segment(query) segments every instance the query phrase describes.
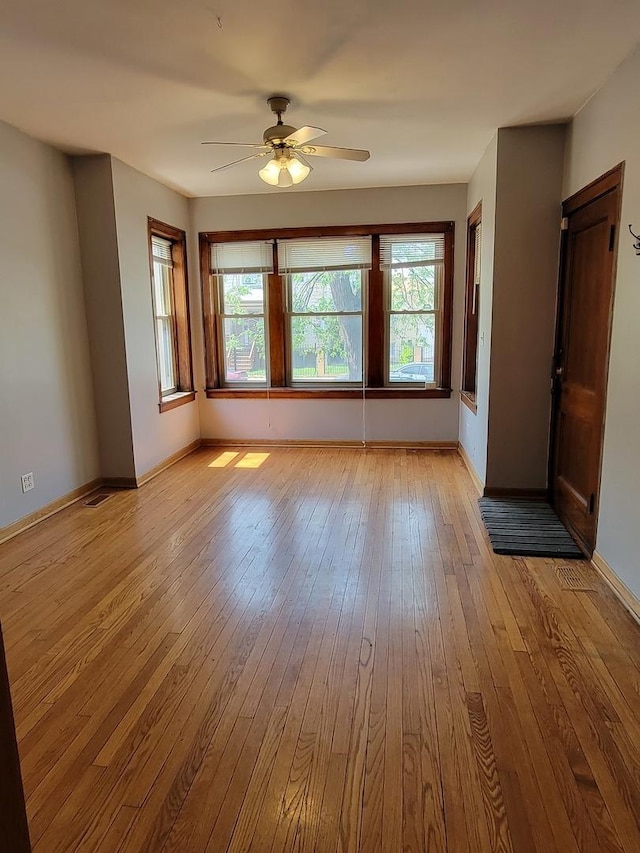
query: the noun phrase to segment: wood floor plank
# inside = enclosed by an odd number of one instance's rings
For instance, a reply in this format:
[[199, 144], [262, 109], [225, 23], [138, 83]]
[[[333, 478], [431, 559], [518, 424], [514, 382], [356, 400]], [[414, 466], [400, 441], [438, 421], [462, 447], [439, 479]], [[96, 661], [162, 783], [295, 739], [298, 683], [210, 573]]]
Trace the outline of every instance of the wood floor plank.
[[432, 451], [270, 447], [248, 468], [246, 448], [202, 448], [137, 490], [116, 492], [96, 509], [77, 504], [0, 546], [0, 602], [32, 840], [36, 853], [226, 853], [400, 853], [638, 853], [640, 842], [640, 629], [587, 564], [574, 566], [589, 579], [585, 592], [567, 588], [558, 577], [559, 560], [500, 557], [492, 553], [479, 516], [474, 485], [456, 452]]

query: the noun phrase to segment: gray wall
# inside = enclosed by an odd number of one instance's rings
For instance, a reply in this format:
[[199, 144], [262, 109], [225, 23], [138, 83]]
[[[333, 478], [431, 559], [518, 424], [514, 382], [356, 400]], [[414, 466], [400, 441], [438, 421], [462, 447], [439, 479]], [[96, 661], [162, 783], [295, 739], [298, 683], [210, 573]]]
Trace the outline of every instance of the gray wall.
[[638, 81], [640, 77], [640, 48], [629, 57], [575, 118], [567, 144], [564, 196], [572, 194], [622, 161], [626, 162], [615, 288], [615, 301], [612, 334], [597, 545], [597, 551], [635, 595], [640, 597], [640, 499], [640, 335], [638, 329], [640, 314], [640, 258], [635, 255], [627, 226], [631, 223], [636, 231], [640, 230], [640, 112], [638, 108]]
[[[121, 478], [140, 477], [155, 466], [199, 437], [198, 405], [194, 402], [160, 414], [148, 242], [148, 216], [187, 231], [189, 222], [187, 199], [108, 155], [73, 158], [88, 320], [90, 329], [94, 380], [96, 391], [102, 474], [106, 477]], [[190, 291], [198, 288], [198, 278], [190, 280]]]
[[489, 407], [489, 393], [494, 254], [497, 157], [497, 134], [485, 152], [468, 186], [467, 201], [467, 211], [469, 215], [482, 201], [482, 231], [479, 309], [477, 384], [476, 399], [476, 413], [472, 412], [464, 403], [460, 402], [459, 440], [482, 485], [486, 480]]
[[135, 476], [135, 469], [122, 303], [113, 189], [111, 159], [109, 155], [73, 158], [73, 165], [87, 318], [91, 347], [91, 358], [96, 406], [102, 476], [110, 478], [131, 478]]
[[[0, 316], [0, 527], [7, 526], [99, 476], [98, 454], [87, 329], [85, 318], [72, 174], [66, 156], [4, 124], [0, 123], [0, 255], [2, 259], [2, 305]], [[36, 489], [22, 495], [20, 475], [33, 471]]]
[[498, 133], [497, 172], [491, 353], [490, 397], [486, 486], [503, 488], [544, 489], [547, 484], [548, 447], [551, 400], [550, 391], [550, 371], [553, 352], [559, 257], [562, 180], [565, 126], [539, 126], [500, 129]]
[[[203, 231], [323, 225], [372, 224], [455, 220], [454, 336], [452, 373], [453, 395], [449, 400], [371, 400], [365, 401], [325, 400], [321, 402], [305, 400], [217, 400], [202, 398], [200, 405], [202, 437], [225, 437], [266, 439], [406, 441], [431, 441], [456, 442], [458, 435], [458, 391], [460, 386], [462, 319], [464, 277], [466, 184], [269, 194], [192, 199], [191, 204], [192, 240], [192, 270], [197, 266], [197, 233]], [[200, 340], [197, 362], [202, 363], [202, 345]], [[195, 316], [201, 316], [199, 304]]]
[[547, 480], [550, 409], [550, 368], [553, 355], [560, 235], [560, 218], [565, 126], [552, 125], [500, 129], [479, 163], [469, 185], [467, 206], [469, 213], [482, 200], [483, 214], [477, 401], [476, 414], [460, 403], [460, 440], [482, 484], [489, 489], [545, 489]]
[[[139, 477], [171, 455], [198, 439], [200, 434], [198, 408], [196, 401], [160, 414], [158, 406], [158, 387], [147, 222], [149, 216], [186, 231], [189, 225], [188, 203], [186, 198], [116, 159], [111, 157], [117, 248], [126, 352], [126, 364], [136, 475]], [[189, 269], [189, 285], [190, 295], [199, 291], [199, 273], [197, 264]], [[192, 310], [192, 327], [199, 325], [199, 315]]]

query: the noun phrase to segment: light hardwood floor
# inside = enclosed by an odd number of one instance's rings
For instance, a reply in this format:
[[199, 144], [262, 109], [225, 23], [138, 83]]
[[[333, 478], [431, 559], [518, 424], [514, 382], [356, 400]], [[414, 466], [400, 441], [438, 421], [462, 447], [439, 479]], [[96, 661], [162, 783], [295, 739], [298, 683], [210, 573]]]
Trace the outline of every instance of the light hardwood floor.
[[63, 851], [317, 851], [579, 853], [640, 850], [640, 630], [586, 562], [571, 564], [587, 590], [573, 591], [566, 563], [495, 556], [489, 549], [469, 476], [456, 453], [347, 449], [241, 449], [208, 448], [191, 455], [138, 491], [119, 492], [97, 509], [77, 505], [0, 547], [0, 616], [4, 627], [32, 839], [36, 853]]

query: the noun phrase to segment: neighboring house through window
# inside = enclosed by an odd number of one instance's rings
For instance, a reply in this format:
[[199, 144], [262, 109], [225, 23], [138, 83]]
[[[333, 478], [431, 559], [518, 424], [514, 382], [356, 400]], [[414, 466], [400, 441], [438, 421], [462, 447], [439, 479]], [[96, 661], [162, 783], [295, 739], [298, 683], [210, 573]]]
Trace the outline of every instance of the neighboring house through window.
[[231, 243], [215, 243], [211, 245], [210, 256], [211, 271], [215, 282], [215, 312], [218, 318], [218, 349], [220, 356], [220, 374], [222, 384], [259, 384], [266, 385], [268, 373], [267, 356], [266, 301], [268, 288], [268, 274], [273, 273], [273, 241], [243, 241]]

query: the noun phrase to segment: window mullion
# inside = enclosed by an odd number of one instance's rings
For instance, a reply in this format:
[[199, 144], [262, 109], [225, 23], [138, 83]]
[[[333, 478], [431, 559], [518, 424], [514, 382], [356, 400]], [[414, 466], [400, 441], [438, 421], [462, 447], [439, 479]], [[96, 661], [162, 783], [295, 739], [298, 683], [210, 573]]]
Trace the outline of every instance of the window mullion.
[[268, 321], [269, 383], [271, 387], [286, 387], [286, 344], [285, 321], [285, 304], [283, 278], [279, 272], [278, 241], [274, 239], [273, 246], [273, 273], [268, 276], [268, 299], [267, 303]]
[[383, 273], [380, 267], [380, 235], [372, 235], [372, 262], [367, 290], [368, 300], [367, 325], [367, 342], [366, 385], [370, 387], [380, 387], [384, 386], [385, 366], [385, 342], [388, 338], [388, 333], [385, 329], [387, 324], [385, 306], [385, 293]]

